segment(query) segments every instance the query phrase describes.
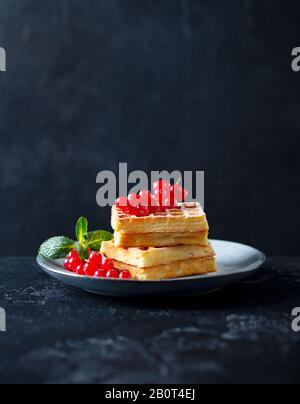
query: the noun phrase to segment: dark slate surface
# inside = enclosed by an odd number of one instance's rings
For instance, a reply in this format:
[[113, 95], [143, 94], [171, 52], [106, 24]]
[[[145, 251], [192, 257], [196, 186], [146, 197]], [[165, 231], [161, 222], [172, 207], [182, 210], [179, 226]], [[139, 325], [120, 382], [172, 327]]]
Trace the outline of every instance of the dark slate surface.
[[0, 334], [0, 382], [7, 382], [78, 383], [86, 382], [109, 383], [244, 382], [300, 382], [300, 334], [291, 330], [292, 309], [300, 305], [300, 258], [270, 258], [264, 267], [251, 279], [231, 286], [217, 293], [197, 298], [166, 301], [130, 301], [93, 296], [81, 291], [57, 283], [42, 273], [37, 267], [33, 258], [6, 258], [0, 260], [1, 285], [0, 290], [0, 305], [7, 310], [8, 332]]

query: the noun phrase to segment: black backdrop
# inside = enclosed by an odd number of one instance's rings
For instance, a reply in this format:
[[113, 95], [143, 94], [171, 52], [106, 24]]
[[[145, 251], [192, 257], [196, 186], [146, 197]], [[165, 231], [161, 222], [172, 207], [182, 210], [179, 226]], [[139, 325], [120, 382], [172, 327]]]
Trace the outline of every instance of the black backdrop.
[[300, 1], [256, 0], [29, 0], [0, 0], [0, 46], [7, 48], [8, 71], [0, 74], [0, 119], [1, 255], [34, 255], [40, 242], [49, 236], [60, 234], [73, 235], [73, 223], [79, 215], [87, 215], [94, 228], [109, 227], [109, 209], [100, 209], [95, 202], [97, 187], [96, 174], [103, 169], [117, 170], [119, 162], [128, 162], [130, 169], [206, 170], [206, 207], [214, 237], [250, 243], [272, 254], [298, 254], [299, 208], [299, 119], [300, 75], [291, 71], [291, 49], [300, 45]]

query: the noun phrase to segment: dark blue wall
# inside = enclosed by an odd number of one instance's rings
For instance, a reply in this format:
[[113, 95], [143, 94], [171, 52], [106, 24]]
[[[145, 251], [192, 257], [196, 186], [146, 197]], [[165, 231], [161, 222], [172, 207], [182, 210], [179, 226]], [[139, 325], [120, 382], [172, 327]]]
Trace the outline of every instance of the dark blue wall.
[[256, 0], [35, 0], [0, 0], [0, 46], [6, 47], [8, 58], [8, 72], [0, 74], [0, 185], [1, 255], [34, 255], [40, 242], [49, 236], [59, 234], [72, 234], [74, 221], [81, 214], [88, 216], [94, 227], [109, 227], [109, 209], [99, 209], [96, 204], [96, 174], [103, 169], [116, 170], [119, 162], [127, 161], [132, 169], [189, 169], [206, 171], [206, 206], [211, 224], [212, 236], [251, 243], [271, 254], [299, 254], [299, 191], [300, 75], [291, 71], [291, 49], [300, 45], [300, 1]]

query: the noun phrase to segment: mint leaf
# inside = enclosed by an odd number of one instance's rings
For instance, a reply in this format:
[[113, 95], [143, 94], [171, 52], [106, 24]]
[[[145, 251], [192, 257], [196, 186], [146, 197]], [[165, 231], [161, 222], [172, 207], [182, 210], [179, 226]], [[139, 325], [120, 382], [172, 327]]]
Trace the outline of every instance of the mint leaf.
[[76, 227], [76, 234], [77, 238], [80, 243], [83, 243], [85, 239], [85, 237], [88, 231], [88, 220], [84, 217], [80, 217], [77, 222]]
[[79, 244], [77, 247], [77, 251], [79, 255], [81, 260], [85, 260], [88, 259], [89, 253], [88, 247], [84, 245]]
[[85, 242], [88, 246], [90, 248], [94, 251], [99, 251], [101, 247], [102, 242], [105, 241], [109, 241], [113, 239], [113, 234], [107, 231], [99, 230], [100, 231], [95, 231], [87, 233], [87, 234]]
[[44, 258], [53, 260], [56, 259], [65, 258], [69, 253], [71, 251], [76, 248], [75, 242], [72, 240], [66, 237], [53, 237], [44, 242], [41, 246], [39, 250], [39, 254], [43, 256]]

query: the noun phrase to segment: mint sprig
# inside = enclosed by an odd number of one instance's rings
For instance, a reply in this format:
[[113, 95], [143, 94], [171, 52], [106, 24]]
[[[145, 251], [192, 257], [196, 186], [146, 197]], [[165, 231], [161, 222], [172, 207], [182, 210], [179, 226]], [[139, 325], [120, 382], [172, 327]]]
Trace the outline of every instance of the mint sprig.
[[113, 235], [111, 233], [107, 231], [99, 230], [100, 231], [95, 231], [87, 233], [86, 238], [86, 243], [91, 250], [95, 251], [99, 251], [101, 247], [102, 242], [105, 241], [109, 241], [113, 239]]
[[77, 250], [77, 251], [81, 260], [86, 260], [88, 258], [89, 254], [89, 250], [85, 245], [79, 244], [78, 243]]
[[61, 236], [51, 238], [42, 244], [39, 250], [39, 255], [43, 256], [44, 258], [52, 260], [64, 258], [73, 250], [76, 249], [81, 259], [84, 260], [88, 258], [89, 252], [90, 250], [95, 251], [99, 251], [103, 241], [108, 241], [113, 239], [113, 234], [107, 231], [100, 230], [96, 231], [88, 232], [88, 220], [84, 217], [80, 217], [76, 224], [75, 233], [76, 231], [77, 242], [67, 237]]
[[76, 236], [79, 243], [83, 243], [85, 240], [86, 235], [88, 231], [88, 220], [84, 217], [80, 217], [77, 222], [76, 225]]
[[49, 239], [42, 244], [39, 250], [39, 254], [49, 259], [56, 259], [65, 258], [76, 246], [74, 241], [66, 237], [60, 237], [62, 236], [58, 237], [54, 237]]

